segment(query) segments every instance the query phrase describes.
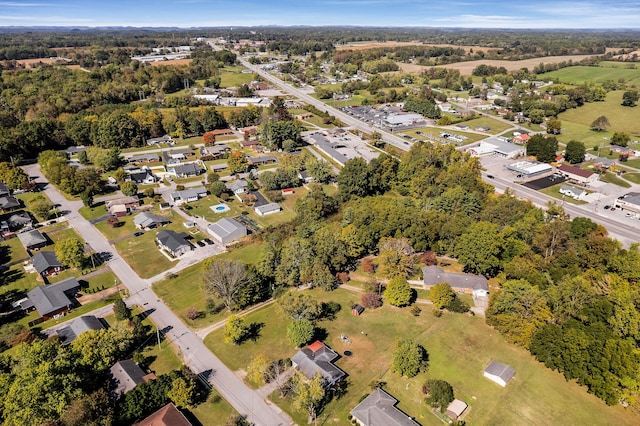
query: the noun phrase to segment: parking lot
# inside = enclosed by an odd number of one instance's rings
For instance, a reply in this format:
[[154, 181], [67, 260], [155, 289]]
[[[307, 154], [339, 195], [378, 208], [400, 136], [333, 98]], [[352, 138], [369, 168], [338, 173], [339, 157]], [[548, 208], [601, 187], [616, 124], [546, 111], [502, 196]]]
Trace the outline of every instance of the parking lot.
[[533, 189], [537, 191], [559, 184], [564, 182], [568, 179], [561, 174], [557, 173], [552, 175], [530, 181], [522, 184], [524, 186]]

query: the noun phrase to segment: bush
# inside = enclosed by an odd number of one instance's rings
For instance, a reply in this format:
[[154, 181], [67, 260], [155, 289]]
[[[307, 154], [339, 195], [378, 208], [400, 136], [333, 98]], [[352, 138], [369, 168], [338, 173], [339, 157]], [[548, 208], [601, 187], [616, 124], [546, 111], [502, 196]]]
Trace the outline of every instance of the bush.
[[176, 184], [176, 189], [177, 191], [181, 191], [185, 189], [185, 186], [184, 185], [178, 184], [177, 186]]
[[413, 305], [410, 311], [413, 316], [419, 316], [422, 310], [421, 309], [421, 308], [416, 305]]
[[443, 314], [442, 310], [439, 309], [434, 307], [433, 311], [432, 312], [434, 316], [438, 318], [442, 316]]
[[428, 252], [421, 253], [420, 256], [420, 262], [426, 265], [427, 266], [431, 266], [437, 264], [437, 260], [436, 253], [432, 251], [426, 251]]
[[375, 266], [372, 259], [370, 258], [365, 258], [363, 259], [362, 260], [362, 267], [363, 271], [367, 273], [371, 273], [371, 274], [375, 272]]
[[336, 274], [336, 278], [342, 283], [345, 283], [349, 281], [350, 279], [348, 272], [340, 272]]
[[382, 306], [382, 299], [378, 293], [372, 292], [362, 294], [360, 303], [363, 307], [373, 309], [377, 308]]
[[224, 302], [217, 304], [214, 299], [209, 298], [206, 302], [206, 309], [209, 314], [214, 315], [215, 315], [220, 312], [226, 308], [226, 306]]
[[204, 316], [204, 313], [200, 311], [196, 308], [195, 307], [191, 307], [185, 312], [185, 316], [189, 319], [191, 320], [195, 320]]

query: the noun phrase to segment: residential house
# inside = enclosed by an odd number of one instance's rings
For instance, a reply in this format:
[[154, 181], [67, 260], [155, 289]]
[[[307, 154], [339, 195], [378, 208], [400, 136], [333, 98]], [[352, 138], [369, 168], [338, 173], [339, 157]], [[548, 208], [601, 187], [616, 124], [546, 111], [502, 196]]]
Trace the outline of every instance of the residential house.
[[264, 149], [263, 148], [259, 141], [254, 139], [255, 140], [243, 140], [241, 143], [242, 148], [245, 149], [252, 149], [258, 152], [262, 151]]
[[64, 150], [65, 154], [69, 157], [79, 154], [79, 152], [87, 150], [86, 149], [86, 147], [82, 145], [78, 146], [72, 146], [68, 147]]
[[32, 230], [16, 234], [26, 250], [36, 250], [45, 246], [48, 244], [48, 240], [40, 231], [36, 230]]
[[204, 161], [208, 161], [220, 159], [225, 157], [231, 150], [229, 146], [225, 144], [213, 144], [215, 145], [204, 146], [200, 148], [201, 160]]
[[170, 135], [165, 134], [165, 135], [161, 137], [151, 138], [146, 140], [147, 145], [151, 146], [152, 145], [156, 145], [162, 143], [164, 143], [173, 144], [173, 140]]
[[377, 388], [349, 412], [360, 426], [420, 426], [412, 418], [396, 407], [398, 400], [380, 388]]
[[142, 420], [134, 424], [133, 426], [192, 426], [192, 424], [176, 406], [171, 402]]
[[196, 201], [201, 198], [206, 197], [207, 191], [204, 186], [189, 188], [183, 190], [170, 193], [170, 197], [171, 201], [179, 205], [190, 202]]
[[216, 137], [221, 136], [234, 136], [234, 132], [230, 129], [226, 128], [228, 129], [216, 129], [210, 132], [212, 135]]
[[267, 90], [268, 88], [268, 84], [264, 82], [251, 81], [250, 87], [254, 90]]
[[54, 251], [41, 251], [34, 255], [31, 259], [31, 263], [33, 267], [39, 275], [44, 277], [54, 275], [64, 269], [64, 265], [59, 261]]
[[156, 237], [156, 241], [161, 249], [164, 250], [175, 257], [179, 257], [188, 252], [193, 250], [193, 246], [185, 239], [189, 236], [183, 233], [179, 234], [170, 230], [163, 230], [158, 233]]
[[280, 212], [281, 211], [281, 207], [276, 203], [266, 203], [268, 204], [254, 205], [254, 211], [260, 216], [264, 216]]
[[114, 392], [117, 398], [133, 389], [138, 385], [146, 382], [155, 379], [155, 375], [145, 373], [133, 360], [129, 359], [127, 360], [119, 361], [110, 368], [110, 373], [111, 379], [114, 385]]
[[579, 184], [585, 185], [590, 185], [598, 180], [598, 174], [585, 170], [581, 169], [577, 167], [565, 164], [563, 164], [557, 168], [558, 172], [561, 172], [566, 178]]
[[160, 156], [156, 153], [147, 153], [145, 154], [136, 154], [129, 157], [125, 160], [129, 163], [155, 163], [160, 161]]
[[11, 192], [9, 188], [4, 182], [0, 182], [0, 197], [3, 197], [11, 195]]
[[298, 120], [302, 121], [313, 117], [313, 114], [309, 112], [305, 112], [303, 113], [302, 113], [295, 115], [295, 119]]
[[66, 326], [56, 330], [55, 334], [60, 337], [60, 340], [63, 345], [67, 345], [74, 341], [78, 336], [86, 331], [93, 330], [100, 330], [106, 328], [102, 321], [93, 315], [86, 316], [82, 316], [69, 321]]
[[614, 145], [610, 146], [611, 151], [627, 156], [637, 156], [638, 152], [634, 149], [630, 147], [626, 147]]
[[475, 296], [485, 296], [489, 293], [488, 282], [485, 277], [478, 275], [464, 273], [446, 272], [441, 268], [434, 265], [422, 267], [424, 288], [428, 290], [434, 285], [440, 283], [448, 283], [454, 291], [471, 293]]
[[21, 211], [17, 212], [13, 212], [6, 220], [10, 229], [13, 230], [17, 230], [26, 227], [31, 227], [33, 224], [33, 220], [29, 213], [25, 211]]
[[106, 209], [110, 214], [115, 215], [119, 217], [123, 216], [140, 207], [140, 201], [138, 196], [130, 196], [128, 197], [123, 197], [112, 200], [107, 201], [105, 204]]
[[148, 212], [142, 212], [134, 217], [134, 223], [137, 228], [143, 230], [148, 230], [158, 228], [170, 223], [170, 222], [167, 218]]
[[246, 192], [248, 187], [248, 183], [246, 180], [242, 179], [238, 179], [225, 183], [225, 187], [235, 195], [239, 199], [240, 199], [240, 195]]
[[454, 421], [459, 419], [460, 417], [466, 410], [468, 405], [464, 402], [455, 398], [448, 406], [446, 411], [446, 415]]
[[293, 367], [303, 373], [308, 379], [312, 379], [316, 374], [320, 374], [324, 380], [326, 386], [334, 386], [346, 373], [332, 363], [340, 356], [337, 353], [320, 341], [317, 341], [296, 353], [291, 359]]
[[298, 173], [298, 178], [306, 184], [314, 182], [316, 180], [311, 176], [310, 176], [307, 170], [303, 170]]
[[210, 165], [210, 169], [214, 172], [218, 172], [226, 170], [228, 167], [228, 163], [225, 162], [223, 163], [214, 164]]
[[40, 286], [33, 289], [26, 294], [30, 302], [30, 307], [34, 307], [44, 320], [56, 317], [57, 315], [64, 314], [70, 310], [76, 303], [74, 296], [80, 289], [80, 285], [76, 278], [70, 278], [54, 284]]
[[607, 170], [616, 165], [617, 162], [615, 160], [604, 157], [599, 157], [594, 160], [593, 165], [596, 169], [603, 170]]
[[570, 197], [576, 200], [580, 200], [584, 198], [587, 194], [587, 191], [566, 185], [562, 185], [559, 191], [562, 194]]
[[0, 198], [0, 209], [4, 214], [4, 212], [8, 212], [21, 208], [21, 201], [16, 198], [12, 196], [6, 196]]
[[232, 218], [223, 218], [207, 227], [208, 232], [214, 240], [214, 241], [223, 246], [226, 246], [246, 236], [247, 234], [247, 227]]
[[156, 178], [154, 174], [150, 170], [146, 169], [143, 169], [138, 171], [130, 173], [125, 180], [133, 182], [137, 184], [152, 184], [156, 182]]
[[191, 157], [195, 155], [195, 153], [188, 149], [179, 149], [181, 150], [165, 151], [162, 152], [163, 160], [167, 165], [175, 165], [182, 164], [186, 160]]
[[183, 164], [173, 166], [168, 169], [169, 173], [182, 178], [198, 176], [202, 170], [198, 164], [194, 163], [189, 163]]
[[276, 157], [272, 156], [262, 156], [258, 157], [247, 157], [248, 164], [254, 166], [259, 166], [269, 164], [276, 163], [277, 161]]
[[524, 133], [518, 135], [513, 138], [512, 142], [518, 144], [526, 144], [531, 138], [528, 134]]
[[491, 363], [485, 368], [484, 372], [484, 376], [503, 387], [505, 387], [509, 382], [515, 375], [516, 373], [514, 369], [508, 365], [495, 361], [491, 361]]

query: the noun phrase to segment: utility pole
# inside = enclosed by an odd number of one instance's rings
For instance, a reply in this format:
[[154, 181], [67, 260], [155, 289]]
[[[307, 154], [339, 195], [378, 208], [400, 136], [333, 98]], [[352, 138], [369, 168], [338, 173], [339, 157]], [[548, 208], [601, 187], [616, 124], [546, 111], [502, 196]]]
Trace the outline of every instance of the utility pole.
[[159, 352], [161, 349], [161, 343], [159, 329], [157, 325], [156, 326], [157, 337], [158, 347]]

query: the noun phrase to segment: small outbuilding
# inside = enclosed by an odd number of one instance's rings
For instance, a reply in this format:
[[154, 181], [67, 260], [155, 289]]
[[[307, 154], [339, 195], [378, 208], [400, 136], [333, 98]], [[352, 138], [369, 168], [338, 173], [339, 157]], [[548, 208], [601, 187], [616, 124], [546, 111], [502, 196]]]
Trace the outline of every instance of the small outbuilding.
[[485, 368], [483, 376], [498, 384], [504, 388], [515, 375], [516, 373], [513, 368], [506, 364], [495, 361], [491, 361], [491, 363]]
[[454, 399], [447, 408], [446, 415], [453, 420], [458, 420], [460, 416], [464, 413], [468, 406], [465, 402], [457, 399]]
[[358, 304], [357, 304], [353, 307], [352, 311], [352, 315], [356, 316], [360, 316], [364, 311], [366, 309], [362, 306]]

